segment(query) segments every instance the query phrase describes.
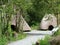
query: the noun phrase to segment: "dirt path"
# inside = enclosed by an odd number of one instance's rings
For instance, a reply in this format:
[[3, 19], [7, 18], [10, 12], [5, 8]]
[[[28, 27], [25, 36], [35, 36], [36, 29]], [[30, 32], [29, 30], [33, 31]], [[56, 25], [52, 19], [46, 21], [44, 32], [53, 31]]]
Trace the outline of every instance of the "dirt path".
[[56, 28], [55, 28], [51, 31], [37, 31], [25, 32], [26, 34], [27, 32], [27, 37], [21, 40], [16, 41], [8, 44], [9, 45], [31, 45], [36, 43], [37, 41], [45, 38], [45, 35], [49, 34], [47, 35], [52, 35], [60, 28], [58, 27]]

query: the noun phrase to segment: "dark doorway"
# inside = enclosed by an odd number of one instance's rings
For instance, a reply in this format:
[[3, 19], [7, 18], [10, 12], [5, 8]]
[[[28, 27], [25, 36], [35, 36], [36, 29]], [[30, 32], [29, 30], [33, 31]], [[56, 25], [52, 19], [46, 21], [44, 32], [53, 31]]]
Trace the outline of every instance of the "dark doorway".
[[52, 30], [54, 28], [51, 24], [48, 28], [48, 30]]
[[18, 31], [18, 30], [16, 26], [17, 25], [11, 25], [12, 32], [13, 31], [19, 32]]

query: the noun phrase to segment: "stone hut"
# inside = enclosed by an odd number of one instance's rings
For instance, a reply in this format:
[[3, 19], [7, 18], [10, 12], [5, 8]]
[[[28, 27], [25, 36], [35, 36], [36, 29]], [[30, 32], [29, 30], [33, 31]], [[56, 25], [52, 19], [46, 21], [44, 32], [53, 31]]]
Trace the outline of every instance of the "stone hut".
[[43, 18], [40, 25], [40, 28], [44, 30], [44, 29], [48, 30], [47, 29], [51, 30], [55, 27], [57, 26], [57, 18], [53, 15], [55, 14], [46, 14]]

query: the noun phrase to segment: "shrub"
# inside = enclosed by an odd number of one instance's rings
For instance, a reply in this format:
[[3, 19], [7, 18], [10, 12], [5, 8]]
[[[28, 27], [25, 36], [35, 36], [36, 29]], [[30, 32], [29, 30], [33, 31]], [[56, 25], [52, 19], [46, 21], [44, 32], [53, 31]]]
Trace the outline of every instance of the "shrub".
[[8, 40], [7, 40], [6, 36], [2, 35], [4, 36], [0, 37], [0, 45], [7, 45]]
[[60, 35], [60, 29], [58, 29], [58, 31], [54, 33], [53, 37], [54, 36]]
[[40, 45], [50, 45], [49, 41], [50, 37], [51, 36], [46, 36], [44, 40], [40, 40]]
[[[39, 40], [35, 45], [38, 45], [36, 44], [41, 45], [50, 45], [49, 41], [51, 37], [51, 36], [46, 35], [46, 36], [43, 40]], [[34, 44], [33, 43], [33, 45], [34, 45]]]

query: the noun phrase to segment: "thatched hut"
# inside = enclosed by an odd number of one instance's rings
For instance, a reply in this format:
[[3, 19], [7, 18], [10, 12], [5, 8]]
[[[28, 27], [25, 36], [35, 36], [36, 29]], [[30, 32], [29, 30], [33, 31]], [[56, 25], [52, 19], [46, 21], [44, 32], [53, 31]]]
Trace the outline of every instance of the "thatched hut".
[[47, 29], [51, 30], [55, 27], [57, 26], [57, 18], [53, 15], [55, 14], [46, 14], [43, 18], [41, 22], [40, 27], [42, 29]]
[[[11, 28], [15, 28], [13, 30], [17, 28], [16, 26], [19, 25], [19, 31], [20, 29], [24, 31], [28, 31], [31, 30], [31, 29], [28, 24], [24, 19], [22, 15], [19, 17], [19, 15], [13, 15], [12, 17], [11, 24]], [[21, 20], [20, 21], [20, 22], [17, 21]], [[17, 20], [16, 18], [17, 16]], [[21, 19], [18, 19], [19, 18]], [[18, 29], [17, 30], [18, 32]]]

